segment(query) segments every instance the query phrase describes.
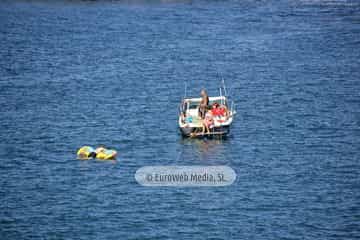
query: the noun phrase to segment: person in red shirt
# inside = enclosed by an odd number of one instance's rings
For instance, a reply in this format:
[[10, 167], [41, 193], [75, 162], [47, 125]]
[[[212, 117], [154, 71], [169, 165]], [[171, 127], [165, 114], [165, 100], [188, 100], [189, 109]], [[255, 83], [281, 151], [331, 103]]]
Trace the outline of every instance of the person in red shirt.
[[211, 111], [213, 116], [224, 116], [225, 114], [225, 110], [222, 106], [221, 108], [220, 106], [218, 103], [214, 103], [212, 107], [212, 110]]

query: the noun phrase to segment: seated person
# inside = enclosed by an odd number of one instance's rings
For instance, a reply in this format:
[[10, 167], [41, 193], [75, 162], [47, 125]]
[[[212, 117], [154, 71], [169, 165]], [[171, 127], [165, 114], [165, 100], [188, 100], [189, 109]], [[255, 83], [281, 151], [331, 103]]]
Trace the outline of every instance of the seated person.
[[187, 116], [185, 112], [183, 113], [181, 113], [181, 119], [182, 123], [192, 123], [193, 121], [193, 117], [191, 116]]
[[222, 116], [226, 113], [225, 112], [224, 108], [220, 108], [220, 105], [218, 103], [214, 103], [212, 106], [211, 113], [212, 111], [213, 116]]
[[208, 133], [210, 132], [210, 128], [212, 128], [214, 123], [213, 116], [212, 112], [210, 110], [206, 112], [205, 117], [203, 121], [202, 135], [203, 134], [204, 134], [206, 129], [207, 134]]
[[186, 115], [186, 113], [185, 112], [181, 112], [180, 116], [182, 124], [183, 123], [185, 123]]
[[215, 120], [216, 121], [220, 123], [225, 122], [228, 118], [228, 111], [226, 106], [225, 105], [221, 105], [217, 103], [214, 103], [211, 110]]
[[229, 113], [228, 109], [226, 105], [220, 105], [220, 110], [221, 108], [223, 112], [223, 116], [227, 117], [228, 118], [229, 117]]

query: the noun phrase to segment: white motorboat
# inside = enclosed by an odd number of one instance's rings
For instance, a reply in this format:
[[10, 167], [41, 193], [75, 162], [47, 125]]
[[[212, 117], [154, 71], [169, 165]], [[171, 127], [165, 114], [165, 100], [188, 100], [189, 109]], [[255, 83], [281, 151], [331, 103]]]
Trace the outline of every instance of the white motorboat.
[[234, 119], [236, 112], [234, 108], [234, 103], [233, 101], [229, 107], [229, 102], [227, 97], [221, 94], [226, 92], [225, 86], [220, 89], [220, 96], [210, 96], [209, 99], [208, 109], [207, 111], [211, 113], [210, 115], [212, 119], [210, 126], [206, 129], [205, 127], [206, 121], [200, 117], [199, 111], [199, 107], [201, 100], [201, 98], [184, 97], [182, 101], [180, 106], [180, 110], [178, 122], [179, 126], [181, 132], [184, 137], [205, 137], [222, 136], [226, 136], [230, 131], [230, 127]]

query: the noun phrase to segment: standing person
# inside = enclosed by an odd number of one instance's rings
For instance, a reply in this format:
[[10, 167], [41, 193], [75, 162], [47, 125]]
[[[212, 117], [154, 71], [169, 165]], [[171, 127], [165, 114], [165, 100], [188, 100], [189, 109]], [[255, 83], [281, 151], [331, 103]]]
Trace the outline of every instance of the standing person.
[[206, 112], [208, 108], [209, 102], [209, 98], [205, 89], [202, 89], [201, 91], [201, 95], [202, 99], [199, 106], [199, 114], [202, 119], [206, 118], [205, 117]]

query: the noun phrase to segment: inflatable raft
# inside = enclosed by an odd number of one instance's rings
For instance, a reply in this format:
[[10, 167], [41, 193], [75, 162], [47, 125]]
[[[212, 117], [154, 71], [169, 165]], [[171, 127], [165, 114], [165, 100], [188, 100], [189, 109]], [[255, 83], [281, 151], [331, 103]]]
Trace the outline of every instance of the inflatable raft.
[[95, 149], [89, 146], [82, 146], [77, 152], [78, 159], [80, 159], [85, 160], [94, 158], [102, 160], [115, 160], [116, 158], [117, 152], [114, 150], [108, 149], [101, 147], [99, 147]]

